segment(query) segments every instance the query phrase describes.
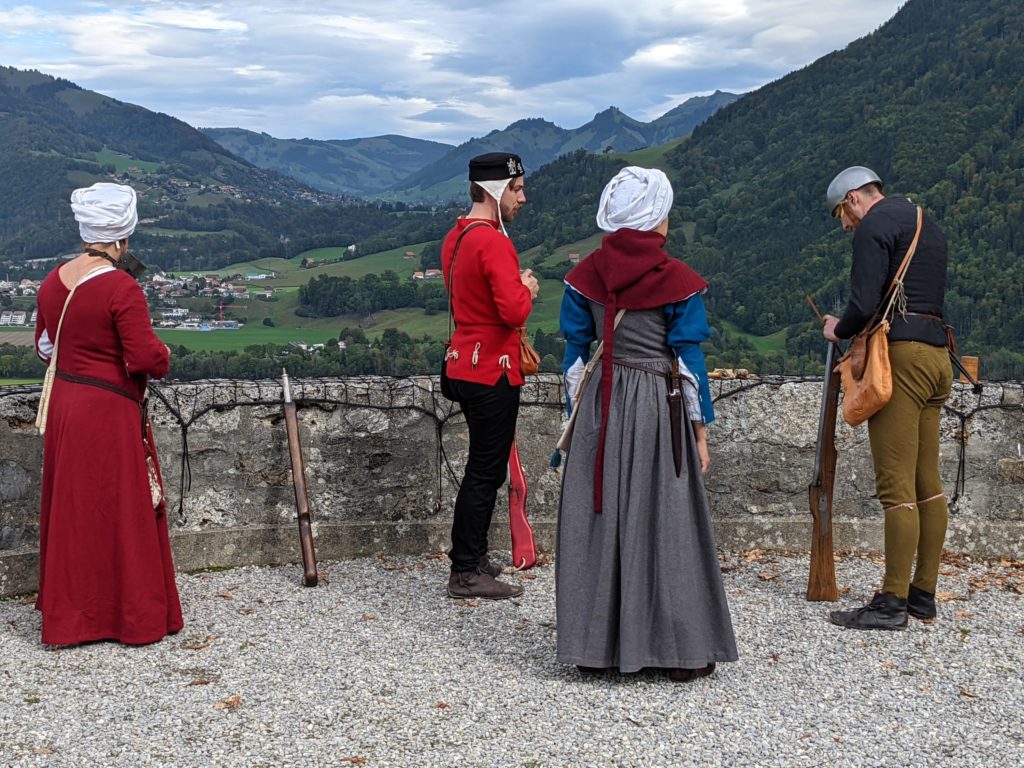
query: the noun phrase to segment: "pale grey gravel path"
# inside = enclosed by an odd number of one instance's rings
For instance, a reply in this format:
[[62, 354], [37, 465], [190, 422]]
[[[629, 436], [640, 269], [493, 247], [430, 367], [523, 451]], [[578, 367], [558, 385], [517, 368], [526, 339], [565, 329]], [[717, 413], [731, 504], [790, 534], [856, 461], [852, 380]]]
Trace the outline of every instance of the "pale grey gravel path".
[[[56, 651], [39, 645], [39, 617], [26, 600], [0, 601], [0, 766], [884, 766], [1009, 768], [1024, 765], [1024, 576], [1018, 564], [952, 563], [943, 568], [939, 622], [913, 622], [905, 633], [839, 631], [824, 620], [832, 605], [805, 602], [806, 557], [726, 553], [722, 562], [741, 658], [707, 679], [681, 686], [654, 674], [585, 678], [555, 661], [553, 568], [545, 565], [523, 578], [527, 594], [513, 602], [472, 604], [444, 598], [447, 569], [442, 558], [377, 558], [321, 565], [327, 584], [304, 590], [296, 567], [250, 568], [178, 577], [187, 625], [179, 635], [142, 649], [103, 643]], [[837, 565], [840, 587], [852, 587], [842, 604], [860, 603], [878, 582], [882, 568], [869, 557], [845, 556]]]

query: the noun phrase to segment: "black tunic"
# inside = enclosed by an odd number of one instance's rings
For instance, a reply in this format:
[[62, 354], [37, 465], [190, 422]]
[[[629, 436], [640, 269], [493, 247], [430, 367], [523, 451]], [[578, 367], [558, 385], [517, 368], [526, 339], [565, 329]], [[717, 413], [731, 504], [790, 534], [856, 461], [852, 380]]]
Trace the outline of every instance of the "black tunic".
[[[913, 239], [916, 229], [916, 206], [905, 197], [892, 196], [884, 198], [871, 207], [854, 233], [850, 297], [848, 304], [834, 331], [839, 338], [850, 338], [864, 328], [882, 299]], [[888, 337], [890, 341], [907, 340], [919, 341], [943, 347], [947, 341], [946, 330], [940, 321], [910, 313], [920, 313], [942, 317], [948, 257], [948, 246], [945, 236], [932, 218], [925, 212], [919, 243], [904, 278], [907, 316], [895, 312]]]

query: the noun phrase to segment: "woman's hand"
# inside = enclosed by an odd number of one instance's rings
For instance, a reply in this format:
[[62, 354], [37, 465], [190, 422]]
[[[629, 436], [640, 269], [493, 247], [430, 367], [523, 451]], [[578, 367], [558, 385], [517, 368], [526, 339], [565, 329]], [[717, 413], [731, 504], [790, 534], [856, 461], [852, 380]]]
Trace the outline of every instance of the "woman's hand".
[[537, 280], [533, 275], [532, 269], [526, 269], [521, 272], [521, 280], [524, 286], [528, 288], [531, 294], [531, 299], [536, 299], [539, 292], [539, 284]]
[[701, 422], [692, 422], [696, 440], [697, 448], [700, 464], [701, 474], [706, 475], [709, 469], [710, 463], [710, 456], [707, 443], [707, 433], [706, 426]]

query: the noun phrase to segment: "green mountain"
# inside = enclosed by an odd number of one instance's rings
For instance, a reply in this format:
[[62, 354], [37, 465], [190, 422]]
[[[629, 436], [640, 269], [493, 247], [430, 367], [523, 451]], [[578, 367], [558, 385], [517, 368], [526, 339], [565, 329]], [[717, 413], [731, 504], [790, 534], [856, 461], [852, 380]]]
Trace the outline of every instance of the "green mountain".
[[373, 197], [425, 166], [436, 161], [454, 147], [449, 144], [390, 135], [344, 140], [278, 139], [264, 133], [258, 133], [238, 128], [203, 128], [202, 132], [236, 155], [258, 166], [284, 174], [322, 191], [365, 198]]
[[[74, 248], [79, 238], [68, 202], [72, 189], [98, 181], [129, 180], [139, 193], [139, 215], [150, 227], [165, 230], [163, 240], [138, 239], [137, 245], [162, 255], [185, 251], [217, 253], [227, 259], [226, 251], [250, 252], [273, 247], [279, 232], [272, 230], [286, 217], [310, 205], [340, 200], [310, 188], [286, 176], [266, 171], [228, 153], [220, 144], [180, 121], [40, 73], [0, 67], [0, 176], [0, 256], [17, 260], [49, 257]], [[207, 233], [209, 238], [183, 243], [178, 230]]]
[[840, 309], [847, 293], [850, 240], [830, 218], [823, 198], [829, 181], [844, 166], [869, 165], [884, 179], [887, 193], [908, 195], [935, 215], [950, 240], [951, 255], [945, 317], [956, 327], [962, 353], [982, 355], [982, 373], [1024, 379], [1024, 68], [1024, 4], [1017, 0], [909, 0], [887, 24], [845, 48], [750, 94], [712, 116], [665, 159], [676, 180], [675, 219], [694, 222], [692, 238], [674, 237], [675, 252], [710, 279], [710, 312], [757, 336], [788, 329], [787, 354], [821, 357], [820, 333], [803, 298], [810, 292], [823, 310]]
[[473, 156], [490, 151], [508, 151], [520, 154], [529, 173], [565, 154], [581, 150], [593, 153], [626, 152], [650, 145], [665, 143], [688, 135], [695, 126], [739, 96], [717, 91], [711, 96], [690, 99], [651, 123], [638, 122], [613, 106], [598, 114], [590, 121], [576, 129], [564, 129], [546, 120], [535, 118], [519, 120], [502, 130], [495, 130], [481, 138], [475, 138], [453, 149], [435, 162], [421, 169], [393, 187], [390, 193], [397, 199], [427, 201], [449, 200], [465, 195], [467, 163]]
[[[809, 292], [823, 311], [840, 311], [848, 293], [850, 239], [829, 216], [823, 197], [835, 173], [850, 165], [865, 164], [880, 173], [888, 193], [908, 195], [935, 216], [950, 239], [951, 255], [945, 315], [956, 328], [961, 353], [981, 355], [983, 377], [1024, 379], [1024, 5], [1018, 0], [911, 0], [887, 23], [872, 34], [721, 109], [675, 146], [592, 158], [580, 153], [558, 159], [527, 181], [528, 204], [511, 228], [519, 249], [540, 246], [547, 251], [595, 232], [594, 215], [602, 187], [621, 166], [630, 162], [661, 167], [674, 181], [675, 196], [669, 250], [709, 278], [708, 307], [714, 322], [728, 331], [714, 343], [731, 347], [732, 364], [768, 372], [809, 370], [822, 362], [821, 330], [804, 298]], [[785, 335], [785, 363], [760, 356], [747, 338]]]

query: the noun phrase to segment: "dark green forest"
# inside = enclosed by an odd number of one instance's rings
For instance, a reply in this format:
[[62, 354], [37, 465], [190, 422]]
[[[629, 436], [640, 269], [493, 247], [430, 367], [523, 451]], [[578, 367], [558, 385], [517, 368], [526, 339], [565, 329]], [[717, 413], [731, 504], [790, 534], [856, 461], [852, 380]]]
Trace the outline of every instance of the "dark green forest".
[[797, 355], [821, 344], [816, 334], [800, 334], [801, 323], [811, 322], [803, 295], [811, 292], [822, 309], [836, 310], [844, 303], [849, 265], [849, 239], [825, 211], [824, 194], [831, 177], [848, 165], [868, 165], [883, 178], [887, 192], [908, 195], [934, 215], [950, 239], [951, 257], [945, 317], [956, 327], [962, 353], [981, 355], [988, 376], [1024, 378], [1024, 152], [1024, 4], [1016, 0], [911, 0], [888, 24], [867, 37], [741, 99], [713, 116], [666, 158], [676, 181], [675, 218], [697, 222], [693, 241], [673, 237], [672, 250], [710, 279], [709, 311], [759, 336], [787, 327]]

